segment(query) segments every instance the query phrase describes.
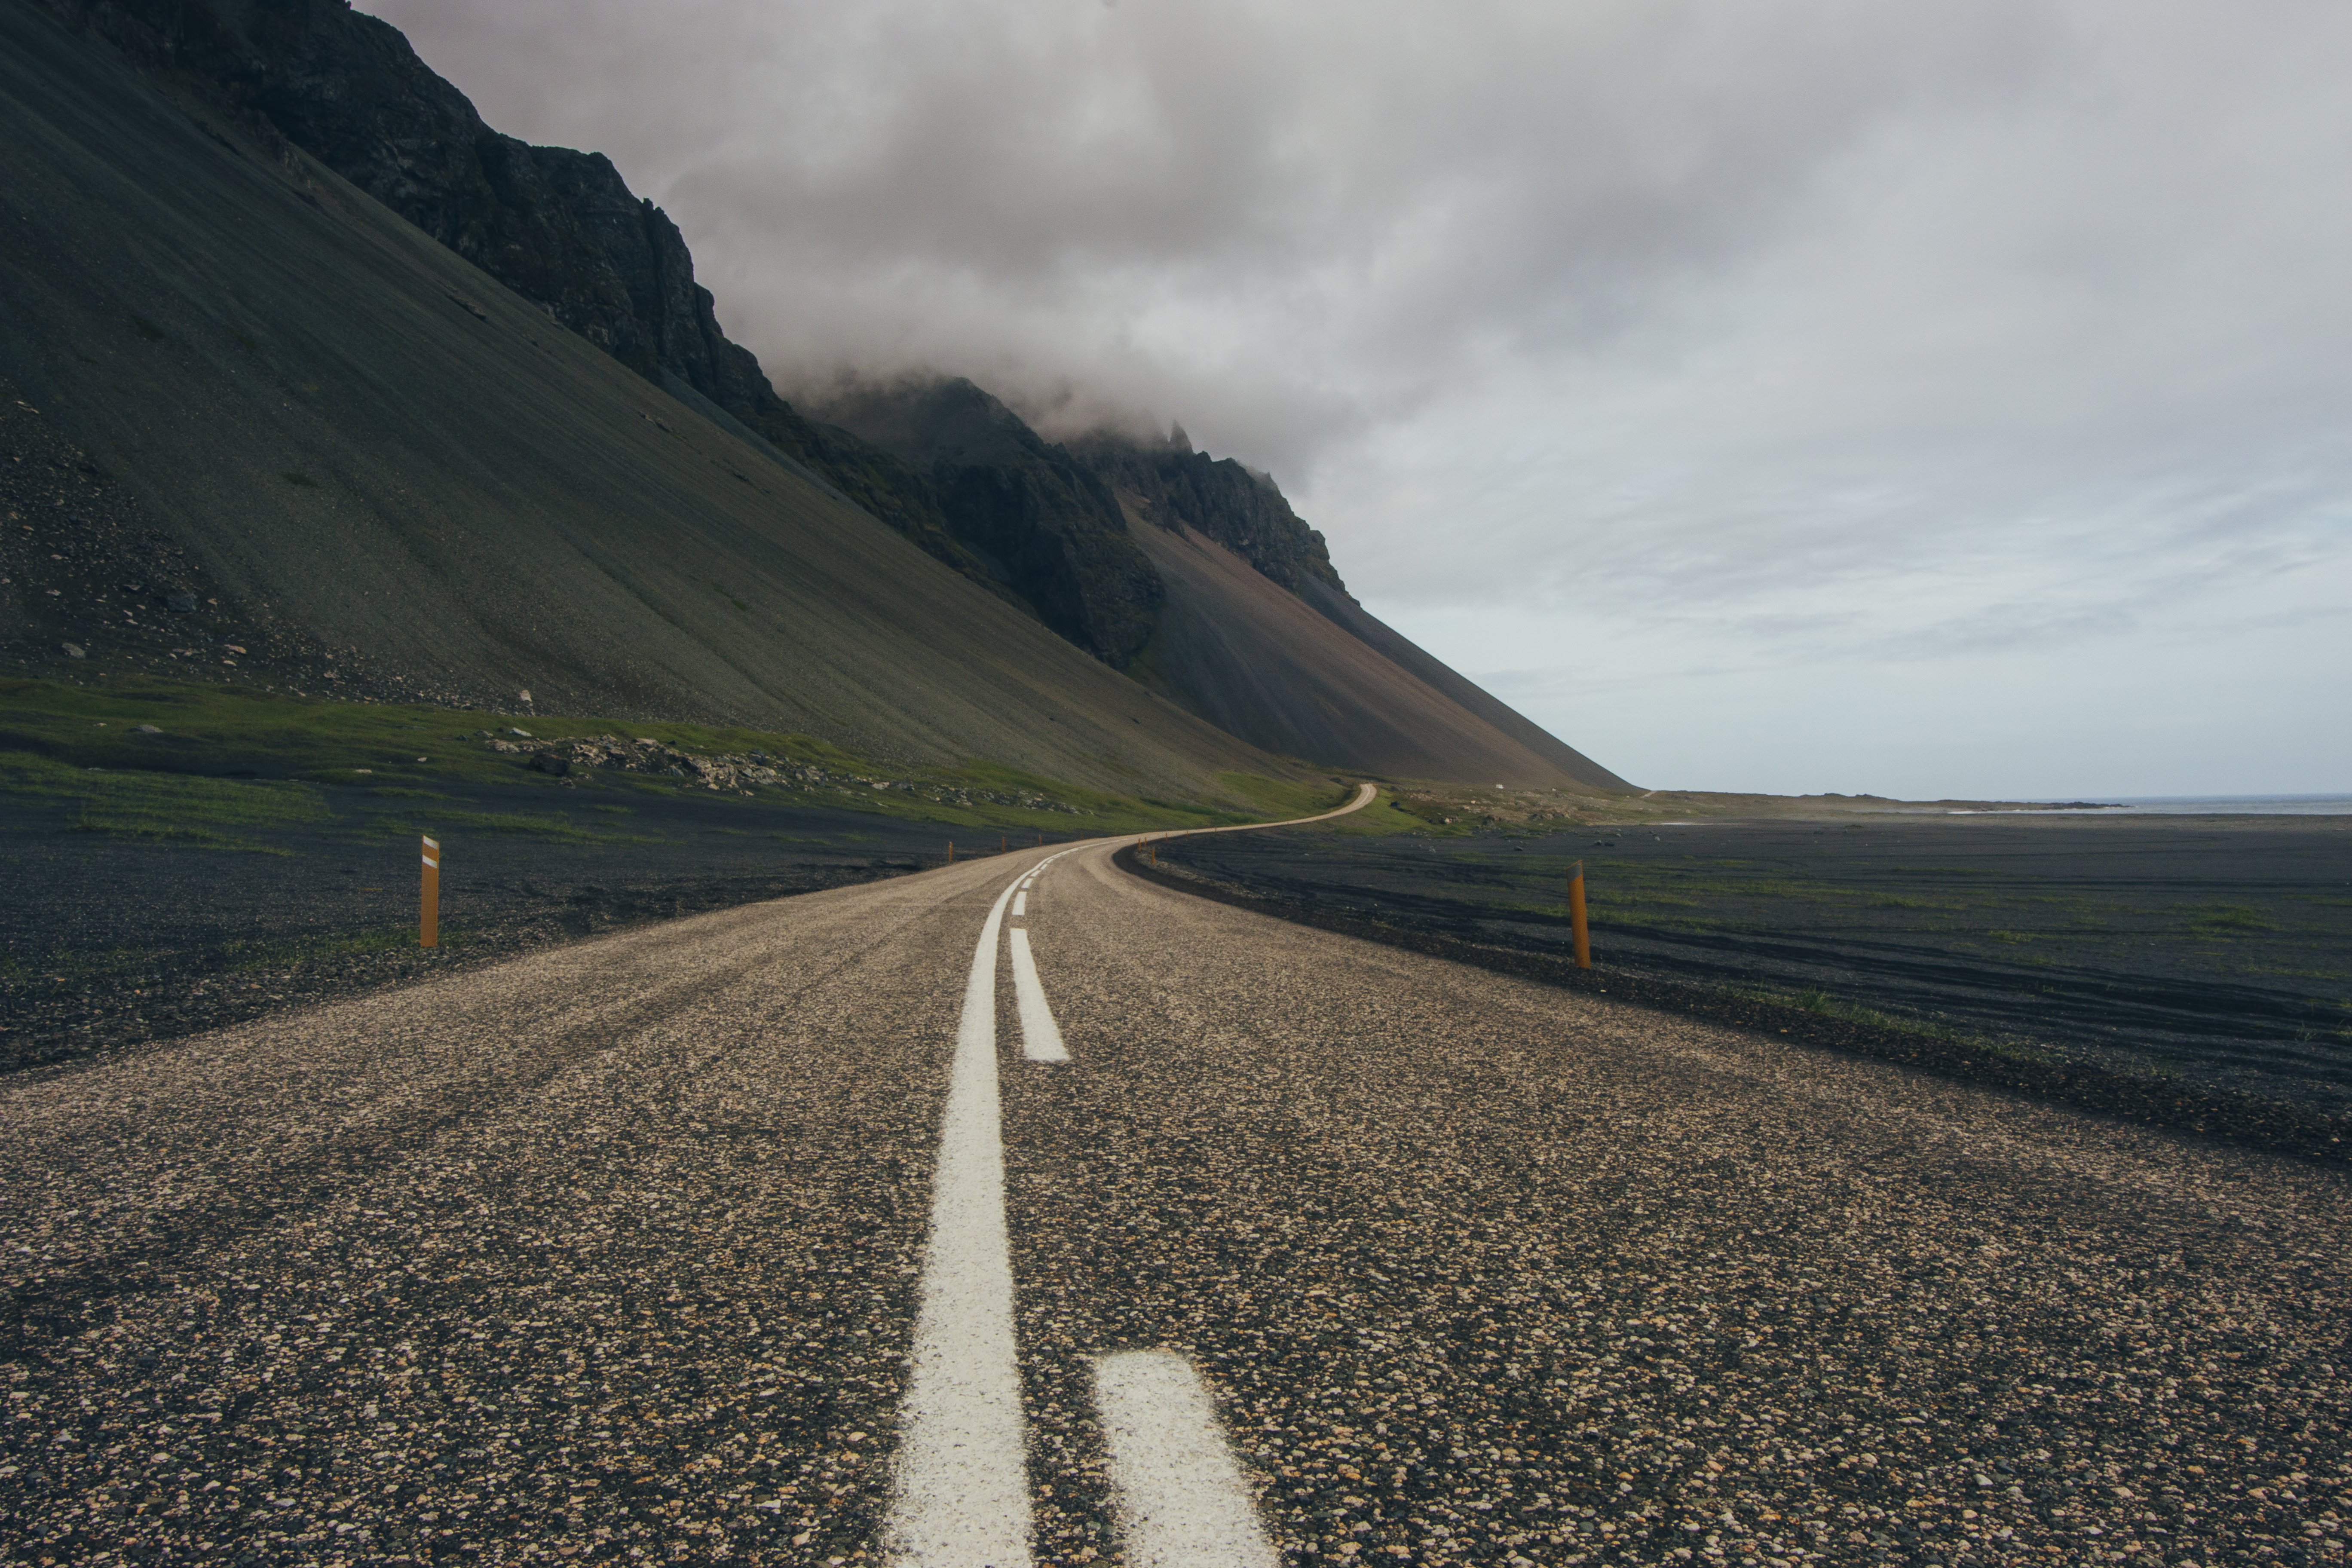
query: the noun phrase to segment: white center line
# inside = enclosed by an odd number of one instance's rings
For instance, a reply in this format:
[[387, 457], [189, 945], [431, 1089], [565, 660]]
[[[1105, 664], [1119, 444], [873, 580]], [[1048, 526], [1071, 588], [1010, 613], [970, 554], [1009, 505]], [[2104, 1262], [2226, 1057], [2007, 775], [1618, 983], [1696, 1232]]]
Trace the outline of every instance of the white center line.
[[1036, 1062], [1066, 1063], [1071, 1059], [1044, 992], [1025, 929], [1013, 928], [1008, 936], [1018, 1016], [1023, 1036], [1024, 1058]]
[[970, 970], [942, 1125], [908, 1387], [903, 1402], [895, 1492], [885, 1539], [894, 1562], [928, 1568], [1024, 1568], [1030, 1562], [1028, 1488], [1013, 1321], [1013, 1291], [1007, 1236], [996, 1047], [995, 966], [1009, 885], [987, 915]]
[[1012, 915], [1016, 918], [1026, 918], [1026, 883], [1019, 884], [1011, 910]]
[[1127, 1563], [1138, 1568], [1273, 1568], [1278, 1560], [1260, 1525], [1247, 1483], [1220, 1430], [1210, 1392], [1186, 1357], [1164, 1352], [1142, 1351], [1108, 1354], [1096, 1359], [1097, 1405], [1107, 1443]]

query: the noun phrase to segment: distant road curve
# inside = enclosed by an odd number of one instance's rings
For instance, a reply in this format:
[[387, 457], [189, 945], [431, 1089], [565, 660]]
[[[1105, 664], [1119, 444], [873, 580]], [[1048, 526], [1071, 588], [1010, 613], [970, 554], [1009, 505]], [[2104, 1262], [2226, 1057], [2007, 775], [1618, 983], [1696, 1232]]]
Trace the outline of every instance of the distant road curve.
[[[1190, 898], [1115, 869], [1116, 840], [1027, 852], [667, 923], [0, 1085], [0, 1352], [13, 1381], [0, 1442], [0, 1558], [668, 1562], [866, 1560], [1437, 1563], [1633, 1560], [2212, 1562], [2343, 1532], [2352, 1186], [2339, 1174], [1446, 963]], [[1003, 1268], [978, 1254], [984, 1436], [1020, 1457], [938, 1487], [925, 1452], [942, 1345], [941, 1206], [991, 1210]], [[1020, 931], [1035, 992], [992, 959]], [[1063, 1058], [1030, 1059], [1027, 1029], [1048, 1019]], [[972, 1530], [942, 1543], [923, 1521], [959, 1508]]]

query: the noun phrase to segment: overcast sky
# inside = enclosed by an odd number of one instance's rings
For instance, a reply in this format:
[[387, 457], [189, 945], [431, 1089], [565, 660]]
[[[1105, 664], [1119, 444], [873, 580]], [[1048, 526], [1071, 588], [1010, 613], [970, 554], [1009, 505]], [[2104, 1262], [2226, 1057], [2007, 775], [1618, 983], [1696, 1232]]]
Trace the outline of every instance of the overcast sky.
[[2352, 791], [2352, 11], [2339, 1], [1554, 0], [1515, 5], [1168, 0], [366, 0], [509, 134], [604, 152], [682, 226], [729, 333], [754, 349], [786, 395], [847, 368], [963, 373], [1047, 418], [1181, 420], [1201, 447], [1272, 470], [1367, 606], [1580, 748], [1646, 786], [1999, 795]]

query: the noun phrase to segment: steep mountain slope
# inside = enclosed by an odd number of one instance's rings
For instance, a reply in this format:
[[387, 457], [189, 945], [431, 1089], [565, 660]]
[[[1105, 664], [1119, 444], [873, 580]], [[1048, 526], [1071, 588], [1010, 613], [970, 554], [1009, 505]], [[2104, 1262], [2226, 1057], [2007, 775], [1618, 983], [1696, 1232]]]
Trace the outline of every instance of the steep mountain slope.
[[[1477, 689], [1368, 615], [1338, 590], [1317, 582], [1313, 589], [1353, 614], [1353, 626], [1273, 582], [1229, 547], [1190, 529], [1139, 522], [1132, 531], [1166, 584], [1166, 601], [1150, 649], [1131, 673], [1237, 737], [1389, 777], [1463, 780], [1530, 787], [1572, 784], [1612, 792], [1633, 787], [1495, 702], [1509, 727], [1471, 710], [1445, 688]], [[1430, 675], [1406, 667], [1374, 642], [1376, 637], [1416, 655]]]
[[[167, 99], [151, 79], [29, 5], [0, 6], [0, 132], [10, 175], [0, 190], [0, 376], [79, 449], [224, 605], [332, 652], [359, 649], [416, 691], [511, 703], [526, 687], [545, 706], [733, 721], [809, 731], [912, 762], [980, 757], [1126, 790], [1207, 788], [1219, 767], [1282, 772], [1285, 764], [1167, 705], [745, 440], [700, 416], [310, 158], [188, 99]], [[46, 638], [54, 604], [20, 605], [5, 657], [16, 668], [92, 679], [115, 653], [100, 641], [74, 662]], [[9, 522], [26, 540], [77, 528], [79, 495], [60, 482], [52, 508]]]
[[[1370, 615], [1341, 589], [1311, 581], [1301, 586], [1301, 598], [1331, 623], [1470, 718], [1578, 783], [1606, 791], [1632, 792], [1639, 788], [1556, 738]], [[1459, 779], [1465, 776], [1459, 771], [1423, 775]], [[1483, 779], [1474, 769], [1469, 776]]]
[[548, 315], [651, 378], [667, 369], [730, 412], [758, 412], [775, 397], [752, 354], [725, 339], [677, 228], [659, 208], [635, 196], [603, 154], [530, 145], [489, 128], [461, 92], [425, 65], [397, 29], [338, 0], [36, 0], [62, 19], [107, 39], [137, 64], [218, 90], [247, 131], [306, 152], [427, 234], [546, 310]]
[[[1525, 777], [1528, 765], [1604, 792], [1635, 787], [1538, 726], [1367, 612], [1344, 587], [1321, 534], [1300, 520], [1270, 477], [1194, 450], [1180, 426], [1160, 443], [1101, 433], [1072, 443], [1070, 449], [1156, 527], [1134, 531], [1169, 584], [1169, 604], [1142, 678], [1164, 685], [1190, 707], [1245, 739], [1284, 735], [1284, 749], [1371, 771], [1433, 778], [1498, 782]], [[1296, 597], [1268, 596], [1230, 570], [1213, 541]], [[1193, 548], [1181, 551], [1166, 533], [1181, 535]], [[1298, 617], [1302, 605], [1327, 625]]]

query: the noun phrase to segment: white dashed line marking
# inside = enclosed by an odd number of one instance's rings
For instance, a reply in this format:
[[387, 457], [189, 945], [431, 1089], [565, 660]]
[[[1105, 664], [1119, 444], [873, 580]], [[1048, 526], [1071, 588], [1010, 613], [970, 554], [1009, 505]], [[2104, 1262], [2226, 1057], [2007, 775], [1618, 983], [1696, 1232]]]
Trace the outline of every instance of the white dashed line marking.
[[1125, 1352], [1097, 1358], [1097, 1405], [1108, 1448], [1127, 1563], [1138, 1568], [1273, 1568], [1278, 1560], [1259, 1522], [1248, 1486], [1220, 1429], [1208, 1388], [1185, 1357], [1164, 1352]]
[[1016, 891], [1010, 913], [1016, 918], [1026, 918], [1026, 883], [1022, 883]]
[[1023, 1037], [1024, 1057], [1030, 1061], [1065, 1063], [1071, 1060], [1042, 986], [1025, 929], [1013, 928], [1008, 934], [1017, 1009]]

